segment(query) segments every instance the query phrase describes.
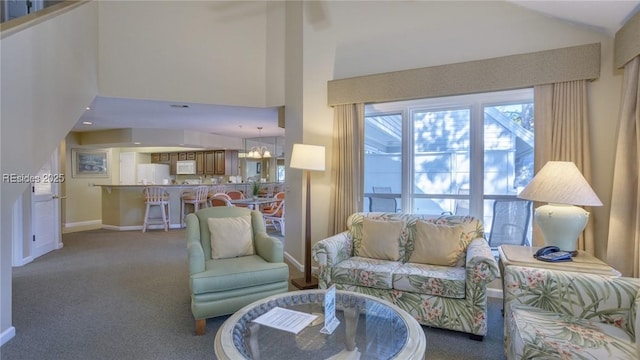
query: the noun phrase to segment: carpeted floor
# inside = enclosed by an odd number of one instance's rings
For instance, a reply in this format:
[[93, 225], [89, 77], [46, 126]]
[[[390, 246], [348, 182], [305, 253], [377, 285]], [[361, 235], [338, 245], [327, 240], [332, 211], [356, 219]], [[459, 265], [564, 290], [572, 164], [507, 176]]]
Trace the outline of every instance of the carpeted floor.
[[[8, 360], [54, 359], [58, 360], [87, 359], [133, 359], [137, 360], [150, 359], [215, 359], [213, 341], [217, 329], [227, 317], [208, 319], [206, 336], [194, 337], [194, 323], [190, 310], [186, 249], [183, 230], [141, 232], [137, 231], [120, 232], [107, 230], [96, 230], [63, 235], [63, 249], [49, 253], [22, 267], [13, 269], [13, 324], [16, 329], [16, 336], [0, 348], [0, 359]], [[500, 313], [501, 299], [489, 299], [489, 333], [482, 342], [472, 341], [463, 333], [423, 327], [427, 338], [427, 359], [504, 359], [502, 344], [503, 319]], [[292, 269], [292, 277], [301, 276], [297, 270]]]

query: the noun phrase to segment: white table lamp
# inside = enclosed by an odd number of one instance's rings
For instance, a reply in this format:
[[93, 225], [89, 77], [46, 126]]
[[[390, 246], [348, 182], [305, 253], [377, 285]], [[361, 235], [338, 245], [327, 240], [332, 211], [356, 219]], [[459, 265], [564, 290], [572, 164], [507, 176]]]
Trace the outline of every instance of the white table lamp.
[[589, 213], [583, 209], [576, 206], [599, 206], [603, 204], [573, 162], [561, 161], [548, 161], [526, 187], [519, 193], [518, 197], [524, 199], [540, 202], [545, 202], [549, 204], [538, 207], [535, 211], [534, 217], [542, 232], [546, 245], [554, 245], [565, 251], [573, 252], [577, 250], [577, 239], [588, 223]]
[[292, 279], [291, 283], [299, 289], [307, 289], [317, 287], [317, 281], [311, 277], [311, 218], [310, 214], [311, 210], [310, 197], [310, 171], [325, 171], [325, 150], [324, 146], [309, 145], [303, 144], [293, 144], [290, 166], [292, 168], [307, 170], [306, 189], [306, 208], [305, 231], [305, 247], [304, 278]]

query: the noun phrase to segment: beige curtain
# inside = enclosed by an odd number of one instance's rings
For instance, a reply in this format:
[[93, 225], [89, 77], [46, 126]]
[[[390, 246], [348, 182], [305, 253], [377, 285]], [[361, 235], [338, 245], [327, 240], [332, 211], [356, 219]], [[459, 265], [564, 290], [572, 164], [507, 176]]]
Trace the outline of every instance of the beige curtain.
[[617, 269], [625, 276], [640, 277], [640, 188], [639, 184], [640, 134], [640, 55], [629, 62], [624, 69], [624, 78], [621, 113], [614, 170], [610, 217], [607, 253], [607, 262]]
[[[544, 85], [535, 86], [534, 92], [535, 120], [535, 169], [536, 173], [548, 161], [573, 161], [587, 181], [591, 183], [590, 148], [587, 103], [587, 80], [578, 80]], [[589, 222], [579, 239], [578, 248], [594, 254], [594, 239], [593, 220]], [[543, 245], [542, 236], [538, 227], [534, 224], [534, 245]]]
[[335, 234], [346, 230], [346, 221], [348, 216], [357, 211], [362, 211], [363, 178], [364, 168], [364, 103], [340, 105], [334, 106], [334, 128], [332, 156], [332, 190], [331, 209], [333, 209], [333, 216], [330, 222], [330, 229]]

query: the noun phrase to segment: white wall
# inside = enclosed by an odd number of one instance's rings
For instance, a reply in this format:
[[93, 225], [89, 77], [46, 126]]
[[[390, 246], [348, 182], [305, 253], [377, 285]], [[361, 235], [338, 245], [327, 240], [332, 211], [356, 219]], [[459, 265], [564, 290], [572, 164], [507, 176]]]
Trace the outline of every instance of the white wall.
[[[0, 141], [1, 174], [35, 174], [45, 162], [97, 93], [97, 2], [92, 2], [77, 7], [59, 16], [51, 18], [37, 25], [3, 37], [0, 41], [1, 57], [1, 91]], [[25, 189], [27, 184], [12, 184], [1, 182], [0, 242], [0, 340], [5, 341], [12, 330], [11, 309], [11, 238], [12, 206]]]
[[[100, 1], [99, 21], [100, 65], [99, 74], [101, 95], [108, 96], [262, 107], [267, 105], [266, 86], [267, 2], [254, 1]], [[276, 54], [270, 54], [270, 71], [274, 70]], [[283, 99], [270, 99], [269, 104], [282, 104]], [[271, 81], [281, 89], [282, 83], [270, 77]]]
[[[365, 2], [322, 2], [323, 22], [309, 22], [309, 12], [305, 8], [303, 64], [303, 137], [305, 142], [325, 145], [328, 150], [327, 158], [331, 159], [333, 111], [327, 104], [327, 81], [340, 78], [461, 62], [599, 42], [602, 46], [601, 78], [589, 84], [593, 147], [594, 189], [606, 205], [594, 211], [597, 240], [596, 255], [602, 256], [605, 247], [615, 135], [621, 87], [621, 73], [612, 70], [613, 39], [591, 30], [534, 13], [506, 2], [397, 2], [393, 1]], [[328, 236], [329, 201], [315, 201], [313, 208], [313, 242]], [[314, 198], [327, 200], [330, 195], [331, 170], [315, 176], [312, 183]], [[300, 213], [299, 204], [295, 203], [286, 213]]]

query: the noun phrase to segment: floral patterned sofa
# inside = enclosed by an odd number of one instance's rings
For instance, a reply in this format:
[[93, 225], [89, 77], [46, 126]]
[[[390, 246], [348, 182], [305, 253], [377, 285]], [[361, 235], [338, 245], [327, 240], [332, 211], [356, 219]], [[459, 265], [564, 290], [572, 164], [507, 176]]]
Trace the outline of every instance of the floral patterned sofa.
[[[319, 288], [328, 288], [335, 283], [337, 289], [369, 294], [392, 302], [416, 318], [421, 324], [469, 333], [472, 339], [482, 340], [487, 331], [487, 306], [486, 285], [499, 275], [497, 264], [485, 239], [481, 221], [471, 216], [440, 216], [373, 212], [351, 214], [347, 221], [348, 230], [318, 242], [312, 247], [312, 255], [319, 267]], [[400, 236], [387, 236], [385, 244], [398, 245], [399, 255], [397, 259], [381, 259], [366, 252], [363, 244], [369, 235], [365, 231], [369, 223], [375, 223], [379, 226], [400, 227]], [[437, 240], [444, 244], [456, 247], [453, 262], [446, 265], [431, 264], [426, 260], [416, 259], [416, 254], [437, 247], [432, 245], [425, 248], [422, 237], [418, 237], [417, 228], [421, 229], [427, 225], [436, 231], [444, 230], [445, 237], [433, 237], [430, 241]], [[386, 232], [377, 228], [373, 228], [378, 235]]]
[[582, 273], [513, 266], [506, 266], [505, 271], [505, 351], [507, 359], [640, 359], [640, 281], [636, 278], [612, 277]]

